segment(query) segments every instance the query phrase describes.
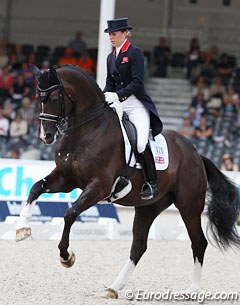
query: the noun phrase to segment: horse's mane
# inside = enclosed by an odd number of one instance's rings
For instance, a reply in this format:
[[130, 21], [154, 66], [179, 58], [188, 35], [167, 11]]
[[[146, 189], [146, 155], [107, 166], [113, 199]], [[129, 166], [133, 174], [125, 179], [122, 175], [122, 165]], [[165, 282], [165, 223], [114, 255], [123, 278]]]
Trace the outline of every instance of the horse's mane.
[[87, 78], [87, 79], [101, 96], [102, 96], [104, 101], [104, 98], [105, 100], [104, 95], [102, 91], [98, 85], [95, 79], [83, 69], [80, 66], [67, 64], [66, 65], [56, 66], [56, 69], [59, 69], [65, 67], [81, 72], [82, 75]]
[[[52, 86], [60, 84], [60, 80], [57, 76], [52, 74], [50, 71], [51, 70], [46, 70], [40, 75], [38, 79], [39, 83], [39, 87], [42, 89], [47, 89]], [[102, 91], [98, 85], [95, 79], [83, 69], [81, 67], [74, 65], [69, 65], [65, 64], [67, 65], [55, 66], [53, 67], [56, 69], [67, 68], [71, 70], [75, 70], [81, 73], [91, 84], [100, 95], [101, 96], [103, 100], [105, 100], [104, 95]]]

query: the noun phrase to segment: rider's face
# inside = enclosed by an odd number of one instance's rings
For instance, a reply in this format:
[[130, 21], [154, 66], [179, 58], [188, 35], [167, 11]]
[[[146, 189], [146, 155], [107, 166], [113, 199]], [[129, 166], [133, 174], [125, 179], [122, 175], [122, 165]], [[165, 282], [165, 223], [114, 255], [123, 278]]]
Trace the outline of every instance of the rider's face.
[[121, 45], [124, 41], [126, 37], [127, 33], [127, 31], [116, 31], [114, 32], [110, 32], [109, 35], [110, 41], [113, 47], [120, 47]]

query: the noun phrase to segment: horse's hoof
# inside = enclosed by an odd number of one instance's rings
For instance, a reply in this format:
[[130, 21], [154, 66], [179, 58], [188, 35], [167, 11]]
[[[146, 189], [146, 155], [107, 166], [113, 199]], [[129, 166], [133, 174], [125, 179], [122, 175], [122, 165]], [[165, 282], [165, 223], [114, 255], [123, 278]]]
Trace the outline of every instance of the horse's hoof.
[[73, 251], [69, 251], [69, 256], [67, 260], [65, 260], [61, 257], [60, 256], [60, 261], [63, 267], [68, 268], [72, 267], [75, 261], [75, 255]]
[[31, 228], [29, 227], [27, 228], [21, 228], [16, 230], [16, 236], [15, 238], [16, 242], [23, 240], [31, 236]]
[[116, 290], [109, 288], [105, 290], [103, 296], [101, 297], [105, 298], [118, 299], [118, 292]]

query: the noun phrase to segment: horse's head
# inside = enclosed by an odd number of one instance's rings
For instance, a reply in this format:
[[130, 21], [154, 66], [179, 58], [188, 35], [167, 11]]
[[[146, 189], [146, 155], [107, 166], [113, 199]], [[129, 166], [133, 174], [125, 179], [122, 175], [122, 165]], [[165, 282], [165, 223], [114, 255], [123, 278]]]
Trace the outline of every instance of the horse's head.
[[55, 68], [50, 66], [50, 69], [42, 72], [35, 66], [31, 65], [31, 68], [36, 77], [38, 81], [37, 89], [38, 97], [40, 103], [40, 107], [41, 111], [39, 117], [40, 120], [39, 137], [45, 144], [50, 144], [54, 142], [58, 134], [62, 128], [65, 123], [66, 115], [66, 104], [65, 100], [68, 99], [72, 103], [72, 98], [66, 91], [61, 81]]

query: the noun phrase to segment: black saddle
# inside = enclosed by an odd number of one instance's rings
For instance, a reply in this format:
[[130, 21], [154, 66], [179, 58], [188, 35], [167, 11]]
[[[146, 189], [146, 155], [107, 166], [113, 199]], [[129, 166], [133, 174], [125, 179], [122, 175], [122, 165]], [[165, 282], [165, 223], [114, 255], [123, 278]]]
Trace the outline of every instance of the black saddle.
[[128, 116], [126, 112], [123, 112], [122, 121], [124, 127], [129, 140], [130, 144], [132, 148], [133, 153], [137, 156], [137, 130], [134, 124], [130, 121]]

